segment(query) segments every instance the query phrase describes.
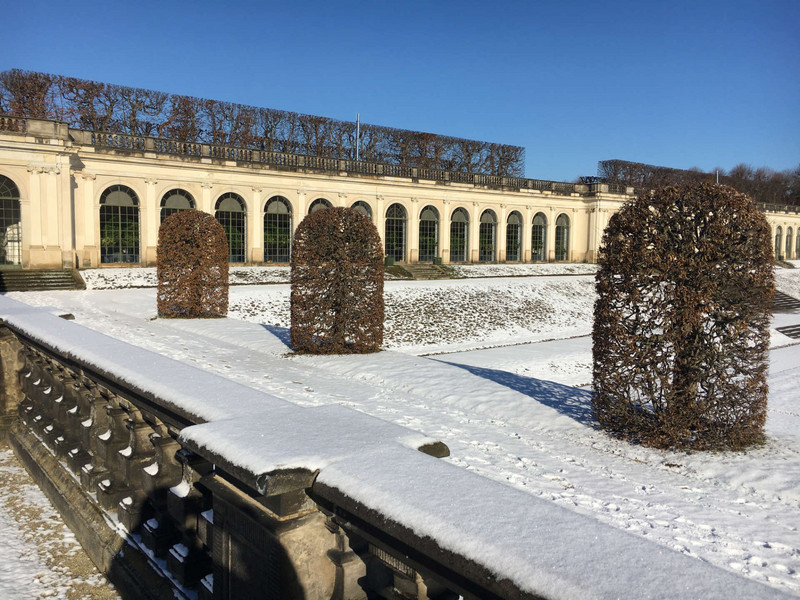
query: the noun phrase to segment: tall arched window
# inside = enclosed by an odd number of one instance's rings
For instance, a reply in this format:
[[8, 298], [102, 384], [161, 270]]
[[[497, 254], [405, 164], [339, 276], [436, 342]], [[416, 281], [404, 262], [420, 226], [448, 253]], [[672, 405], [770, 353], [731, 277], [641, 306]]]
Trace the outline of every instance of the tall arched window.
[[479, 262], [491, 262], [495, 260], [496, 234], [497, 219], [495, 214], [492, 210], [487, 210], [481, 215], [479, 229]]
[[569, 239], [570, 221], [566, 214], [560, 214], [556, 220], [555, 241], [555, 260], [560, 261], [565, 261], [569, 259]]
[[246, 258], [246, 205], [242, 197], [237, 194], [230, 192], [221, 196], [218, 200], [215, 207], [215, 217], [223, 227], [229, 247], [229, 263], [244, 263]]
[[792, 258], [793, 240], [793, 231], [791, 227], [788, 227], [786, 235], [785, 254], [785, 259], [789, 259]]
[[776, 230], [774, 252], [776, 259], [780, 259], [782, 255], [782, 227], [778, 226]]
[[466, 210], [462, 208], [457, 208], [452, 214], [450, 228], [450, 262], [466, 262], [468, 259], [468, 244], [469, 216]]
[[18, 188], [11, 179], [0, 175], [0, 265], [21, 265], [21, 250], [22, 246], [21, 233], [20, 193]]
[[322, 209], [332, 207], [331, 202], [324, 198], [319, 198], [314, 200], [309, 207], [308, 214], [312, 214], [312, 213]]
[[422, 211], [420, 215], [419, 230], [419, 262], [433, 262], [438, 256], [439, 224], [439, 213], [433, 206], [426, 206]]
[[799, 231], [795, 238], [795, 257], [796, 259], [800, 259], [800, 231]]
[[274, 196], [266, 202], [264, 210], [264, 261], [269, 262], [275, 262], [286, 263], [290, 262], [292, 238], [292, 210], [290, 202], [286, 198], [279, 196]]
[[506, 261], [521, 261], [521, 255], [522, 227], [523, 220], [519, 212], [515, 211], [509, 215], [507, 220], [506, 235]]
[[547, 220], [545, 215], [540, 212], [535, 215], [532, 224], [532, 236], [531, 240], [532, 244], [532, 252], [531, 261], [546, 261], [546, 244]]
[[392, 204], [387, 210], [385, 222], [385, 256], [396, 261], [401, 261], [405, 260], [406, 246], [406, 230], [407, 214], [405, 208], [399, 204]]
[[362, 201], [358, 201], [353, 204], [351, 208], [356, 211], [367, 216], [372, 221], [372, 210], [368, 203]]
[[160, 218], [162, 223], [165, 218], [174, 213], [195, 208], [195, 203], [193, 197], [187, 191], [180, 189], [173, 189], [166, 193], [161, 200], [161, 211]]
[[139, 218], [138, 197], [132, 189], [123, 185], [115, 185], [105, 189], [100, 198], [100, 215], [101, 263], [139, 263]]

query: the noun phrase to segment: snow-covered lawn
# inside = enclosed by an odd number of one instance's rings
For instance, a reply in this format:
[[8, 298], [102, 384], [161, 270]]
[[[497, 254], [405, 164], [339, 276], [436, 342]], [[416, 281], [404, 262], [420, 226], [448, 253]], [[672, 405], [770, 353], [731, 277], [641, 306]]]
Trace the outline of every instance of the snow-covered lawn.
[[[702, 454], [658, 451], [614, 441], [594, 426], [586, 384], [591, 384], [591, 327], [594, 277], [551, 273], [548, 277], [486, 278], [436, 282], [396, 281], [386, 283], [386, 352], [363, 356], [295, 356], [288, 346], [288, 284], [231, 287], [229, 319], [188, 321], [156, 319], [155, 289], [8, 294], [12, 298], [38, 306], [49, 306], [74, 314], [78, 323], [304, 406], [343, 405], [444, 441], [451, 449], [450, 462], [703, 561], [800, 596], [800, 345], [773, 331], [767, 444], [744, 453]], [[778, 288], [800, 298], [800, 270], [778, 269]], [[776, 315], [775, 325], [800, 324], [800, 313]]]

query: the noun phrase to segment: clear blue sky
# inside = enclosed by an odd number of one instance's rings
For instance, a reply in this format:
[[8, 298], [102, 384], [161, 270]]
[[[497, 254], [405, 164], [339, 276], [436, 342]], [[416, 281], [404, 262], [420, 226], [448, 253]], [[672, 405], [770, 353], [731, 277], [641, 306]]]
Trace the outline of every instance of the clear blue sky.
[[5, 5], [0, 70], [20, 68], [350, 120], [360, 113], [362, 122], [525, 146], [527, 177], [570, 181], [580, 175], [595, 174], [597, 160], [616, 158], [682, 168], [727, 169], [741, 162], [783, 170], [800, 164], [800, 0], [639, 1], [507, 1], [349, 2], [323, 1], [112, 2], [13, 0]]

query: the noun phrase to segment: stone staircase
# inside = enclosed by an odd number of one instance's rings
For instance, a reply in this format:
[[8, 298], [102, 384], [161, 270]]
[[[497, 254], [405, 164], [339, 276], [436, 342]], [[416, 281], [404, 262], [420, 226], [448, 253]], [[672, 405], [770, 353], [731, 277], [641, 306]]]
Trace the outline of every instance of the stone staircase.
[[431, 263], [415, 263], [413, 264], [403, 264], [402, 267], [413, 276], [414, 280], [425, 280], [448, 279], [449, 277], [448, 273], [440, 267]]
[[30, 270], [11, 269], [7, 270], [0, 270], [0, 293], [15, 291], [40, 291], [85, 289], [85, 285], [77, 271], [65, 270]]

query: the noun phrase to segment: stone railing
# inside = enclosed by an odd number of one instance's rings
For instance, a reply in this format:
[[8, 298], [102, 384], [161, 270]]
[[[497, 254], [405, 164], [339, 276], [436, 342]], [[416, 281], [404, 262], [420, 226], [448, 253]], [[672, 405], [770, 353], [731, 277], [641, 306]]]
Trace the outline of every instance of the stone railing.
[[0, 116], [0, 131], [18, 133], [25, 133], [26, 129], [27, 119], [4, 116]]
[[13, 447], [65, 518], [91, 557], [125, 593], [138, 598], [191, 598], [362, 599], [379, 597], [400, 599], [583, 598], [779, 598], [780, 592], [656, 545], [435, 458], [447, 454], [446, 447], [415, 432], [336, 405], [304, 408], [105, 336], [7, 298], [0, 298], [0, 359], [4, 385], [0, 413], [17, 415], [7, 434]]

